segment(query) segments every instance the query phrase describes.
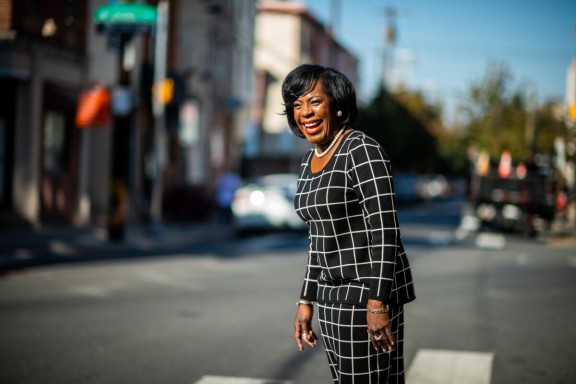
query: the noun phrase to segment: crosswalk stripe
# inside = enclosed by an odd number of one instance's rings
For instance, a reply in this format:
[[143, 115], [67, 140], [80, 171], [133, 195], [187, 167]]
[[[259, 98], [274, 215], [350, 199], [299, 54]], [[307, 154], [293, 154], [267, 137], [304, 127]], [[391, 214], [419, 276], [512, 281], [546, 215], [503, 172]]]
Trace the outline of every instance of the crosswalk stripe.
[[220, 376], [212, 376], [204, 376], [198, 381], [193, 384], [293, 384], [293, 381], [286, 381], [265, 379], [245, 378], [228, 377]]
[[[406, 384], [491, 384], [493, 353], [428, 349], [419, 349], [414, 359], [408, 370]], [[206, 375], [193, 384], [293, 384], [293, 381], [219, 376]]]
[[407, 373], [407, 384], [489, 384], [491, 381], [494, 353], [424, 349], [419, 349]]

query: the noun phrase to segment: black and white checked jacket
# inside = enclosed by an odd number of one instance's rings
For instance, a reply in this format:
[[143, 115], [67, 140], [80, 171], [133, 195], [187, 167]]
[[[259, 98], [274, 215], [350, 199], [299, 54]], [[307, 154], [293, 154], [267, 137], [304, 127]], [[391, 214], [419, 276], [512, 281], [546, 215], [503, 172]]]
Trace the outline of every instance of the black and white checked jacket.
[[308, 224], [310, 237], [308, 262], [301, 294], [302, 299], [327, 303], [342, 303], [366, 305], [368, 299], [377, 299], [389, 304], [404, 304], [415, 299], [415, 295], [410, 267], [401, 238], [390, 166], [390, 160], [380, 145], [374, 140], [360, 131], [355, 130], [345, 136], [329, 161], [321, 171], [313, 173], [310, 167], [313, 150], [303, 157], [294, 203], [298, 215]]

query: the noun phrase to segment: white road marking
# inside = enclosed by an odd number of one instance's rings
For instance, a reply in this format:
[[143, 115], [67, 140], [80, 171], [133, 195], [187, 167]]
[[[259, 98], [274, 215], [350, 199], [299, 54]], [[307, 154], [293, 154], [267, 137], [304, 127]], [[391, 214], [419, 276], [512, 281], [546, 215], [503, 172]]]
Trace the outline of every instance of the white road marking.
[[528, 264], [528, 255], [523, 253], [519, 253], [515, 258], [515, 261], [516, 265], [521, 266]]
[[68, 243], [60, 241], [52, 241], [49, 243], [49, 247], [50, 251], [60, 255], [73, 255], [77, 252], [76, 251], [74, 247], [69, 245]]
[[[414, 359], [408, 370], [406, 384], [491, 384], [493, 353], [426, 349], [419, 349]], [[201, 378], [193, 384], [293, 384], [293, 381], [287, 381], [267, 379], [216, 376], [208, 375]]]
[[506, 244], [506, 237], [500, 234], [483, 233], [476, 236], [476, 246], [480, 248], [491, 249], [500, 249], [504, 248]]
[[285, 381], [265, 379], [245, 378], [226, 377], [220, 376], [204, 376], [198, 381], [193, 384], [292, 384], [292, 381]]
[[407, 373], [407, 384], [490, 384], [492, 372], [493, 353], [423, 349], [419, 349]]
[[449, 231], [432, 231], [429, 236], [428, 238], [429, 242], [433, 245], [446, 245], [450, 244], [455, 241], [454, 240], [455, 236], [453, 232]]

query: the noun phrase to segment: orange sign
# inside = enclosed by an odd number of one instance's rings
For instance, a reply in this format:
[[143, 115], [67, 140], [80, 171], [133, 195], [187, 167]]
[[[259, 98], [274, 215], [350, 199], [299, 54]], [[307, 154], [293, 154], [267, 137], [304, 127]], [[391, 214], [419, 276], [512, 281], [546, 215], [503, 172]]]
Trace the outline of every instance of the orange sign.
[[82, 91], [79, 98], [75, 121], [77, 128], [89, 128], [102, 127], [108, 125], [111, 119], [110, 112], [110, 94], [102, 84], [97, 84], [89, 89]]

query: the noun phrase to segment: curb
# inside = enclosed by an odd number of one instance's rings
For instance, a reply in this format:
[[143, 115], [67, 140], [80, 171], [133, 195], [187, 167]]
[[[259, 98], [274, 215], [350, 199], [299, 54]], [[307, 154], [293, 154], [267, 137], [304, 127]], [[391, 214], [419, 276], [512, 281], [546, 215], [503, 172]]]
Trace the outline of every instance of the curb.
[[180, 253], [188, 251], [190, 247], [208, 245], [228, 240], [233, 234], [232, 229], [226, 225], [207, 223], [208, 224], [176, 227], [167, 227], [152, 230], [146, 227], [135, 227], [129, 228], [123, 241], [117, 242], [111, 242], [106, 239], [105, 231], [97, 228], [87, 229], [60, 229], [37, 232], [30, 230], [9, 232], [0, 235], [0, 274], [10, 271], [44, 265], [105, 260], [120, 260], [125, 259], [156, 256], [162, 253]]

